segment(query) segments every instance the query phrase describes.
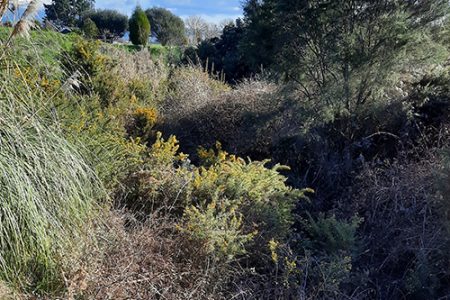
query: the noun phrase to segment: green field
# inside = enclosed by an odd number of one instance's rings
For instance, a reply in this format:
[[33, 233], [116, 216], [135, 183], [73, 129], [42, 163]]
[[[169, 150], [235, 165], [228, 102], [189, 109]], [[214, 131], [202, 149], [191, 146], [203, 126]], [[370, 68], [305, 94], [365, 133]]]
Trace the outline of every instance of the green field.
[[[177, 46], [170, 47], [164, 46], [160, 44], [151, 44], [147, 46], [152, 56], [153, 57], [158, 58], [162, 56], [171, 61], [178, 61], [182, 58], [183, 52], [182, 48]], [[142, 47], [133, 45], [126, 44], [124, 45], [118, 45], [119, 48], [125, 49], [130, 52], [138, 51]]]

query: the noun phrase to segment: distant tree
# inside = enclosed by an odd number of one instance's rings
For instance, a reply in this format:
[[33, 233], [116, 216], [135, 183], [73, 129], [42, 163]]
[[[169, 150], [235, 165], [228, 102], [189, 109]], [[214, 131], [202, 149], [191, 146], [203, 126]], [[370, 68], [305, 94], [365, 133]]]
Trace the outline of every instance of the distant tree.
[[190, 44], [193, 45], [199, 44], [202, 41], [212, 39], [220, 36], [225, 26], [234, 22], [231, 20], [224, 20], [218, 24], [208, 22], [200, 16], [194, 16], [189, 17], [185, 20], [186, 30]]
[[183, 20], [168, 10], [163, 8], [154, 7], [154, 8], [149, 9], [145, 12], [151, 25], [151, 30], [152, 36], [157, 38], [158, 41], [163, 45], [181, 45], [186, 43], [185, 25]]
[[228, 25], [234, 24], [236, 22], [232, 19], [224, 19], [220, 21], [218, 25], [217, 25], [219, 30], [221, 31], [219, 32], [222, 32], [224, 28]]
[[88, 38], [95, 38], [99, 36], [99, 30], [95, 22], [90, 18], [85, 18], [83, 22], [82, 29], [83, 34]]
[[208, 28], [208, 24], [207, 23], [204, 19], [199, 16], [189, 16], [185, 21], [186, 29], [189, 40], [190, 43], [195, 45], [199, 43], [203, 40], [205, 39], [205, 32], [206, 32]]
[[186, 60], [195, 62], [199, 59], [202, 64], [211, 72], [218, 73], [225, 75], [225, 79], [230, 83], [234, 83], [240, 79], [251, 74], [251, 71], [239, 47], [241, 42], [244, 37], [245, 29], [244, 23], [239, 18], [236, 23], [232, 22], [225, 26], [220, 36], [204, 40], [199, 43], [195, 52], [190, 48], [186, 49], [185, 54]]
[[212, 39], [220, 36], [222, 32], [222, 30], [229, 24], [225, 24], [222, 28], [220, 24], [211, 23], [209, 22], [204, 23], [206, 24], [205, 29], [203, 35], [203, 39], [207, 40], [208, 39]]
[[81, 25], [82, 18], [85, 13], [93, 9], [95, 0], [52, 0], [52, 4], [45, 4], [44, 7], [45, 7], [46, 19], [55, 23], [59, 25], [71, 27], [76, 27]]
[[92, 11], [85, 15], [85, 18], [90, 18], [96, 25], [100, 33], [105, 40], [113, 40], [123, 36], [128, 28], [128, 18], [126, 15], [122, 14], [117, 11], [113, 10], [95, 10], [97, 11]]
[[145, 13], [141, 8], [142, 7], [137, 6], [134, 11], [129, 21], [130, 37], [131, 42], [135, 45], [139, 45], [146, 46], [150, 37], [151, 29], [150, 23]]

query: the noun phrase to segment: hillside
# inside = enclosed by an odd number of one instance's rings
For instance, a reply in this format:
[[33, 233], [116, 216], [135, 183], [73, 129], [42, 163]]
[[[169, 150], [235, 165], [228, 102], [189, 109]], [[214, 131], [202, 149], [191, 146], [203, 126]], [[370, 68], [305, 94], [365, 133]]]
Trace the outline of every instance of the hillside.
[[[0, 139], [0, 299], [444, 299], [450, 295], [450, 46], [445, 1], [435, 6], [378, 6], [372, 2], [354, 8], [327, 2], [327, 9], [269, 0], [244, 3], [245, 20], [225, 26], [221, 36], [202, 41], [196, 46], [134, 46], [110, 44], [75, 33], [67, 35], [45, 30], [24, 30], [18, 22], [13, 28], [0, 27], [1, 63]], [[274, 35], [261, 34], [269, 29]]]

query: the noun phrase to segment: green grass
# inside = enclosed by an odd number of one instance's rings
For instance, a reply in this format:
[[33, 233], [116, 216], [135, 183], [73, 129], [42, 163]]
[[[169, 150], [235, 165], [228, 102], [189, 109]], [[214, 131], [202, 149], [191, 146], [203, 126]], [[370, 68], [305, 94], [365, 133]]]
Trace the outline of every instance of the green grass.
[[[43, 64], [47, 66], [52, 66], [57, 63], [59, 54], [64, 50], [69, 50], [79, 36], [73, 33], [65, 35], [54, 31], [38, 30], [33, 30], [30, 34], [30, 38], [28, 42], [24, 37], [20, 37], [13, 40], [14, 49], [16, 52], [15, 60], [17, 61], [19, 53], [22, 58], [28, 59], [31, 57]], [[8, 38], [12, 29], [7, 27], [0, 27], [0, 44], [3, 44]]]
[[[156, 59], [161, 57], [162, 56], [166, 61], [177, 62], [181, 60], [183, 53], [182, 48], [178, 46], [165, 46], [158, 44], [151, 44], [147, 46], [147, 47], [150, 52], [152, 57]], [[124, 49], [130, 52], [138, 51], [141, 49], [139, 46], [131, 45], [118, 45], [119, 48]]]
[[2, 204], [0, 208], [0, 280], [18, 289], [49, 292], [60, 290], [64, 281], [62, 276], [64, 265], [78, 254], [83, 243], [89, 237], [85, 234], [91, 221], [98, 211], [97, 199], [105, 196], [103, 188], [90, 166], [85, 161], [81, 154], [80, 148], [68, 142], [60, 132], [57, 125], [36, 117], [41, 106], [32, 107], [32, 103], [42, 103], [47, 100], [44, 96], [38, 99], [38, 93], [32, 93], [30, 89], [21, 89], [13, 77], [3, 70], [2, 77], [2, 95], [0, 101], [0, 197]]
[[[33, 30], [30, 34], [30, 38], [28, 42], [22, 36], [13, 40], [14, 48], [17, 52], [15, 62], [24, 61], [30, 65], [44, 65], [48, 68], [55, 68], [56, 71], [58, 67], [59, 56], [62, 52], [70, 49], [80, 36], [76, 33], [66, 34], [62, 34], [54, 31], [40, 30]], [[177, 46], [170, 47], [157, 44], [152, 44], [147, 46], [153, 58], [157, 59], [162, 57], [168, 62], [176, 63], [181, 60], [183, 52], [182, 48]], [[11, 32], [11, 28], [0, 26], [0, 45], [7, 40]], [[128, 45], [117, 45], [118, 48], [131, 52], [140, 50], [140, 46]]]

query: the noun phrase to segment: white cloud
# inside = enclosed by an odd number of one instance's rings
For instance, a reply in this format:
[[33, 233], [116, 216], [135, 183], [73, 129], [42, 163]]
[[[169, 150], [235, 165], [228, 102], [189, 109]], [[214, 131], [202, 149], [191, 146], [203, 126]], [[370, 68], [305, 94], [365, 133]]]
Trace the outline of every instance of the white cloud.
[[[241, 18], [244, 16], [241, 14], [197, 14], [209, 23], [220, 24], [221, 21], [226, 20], [235, 20], [239, 18]], [[190, 16], [187, 15], [180, 16], [180, 17], [185, 20], [186, 19]]]

